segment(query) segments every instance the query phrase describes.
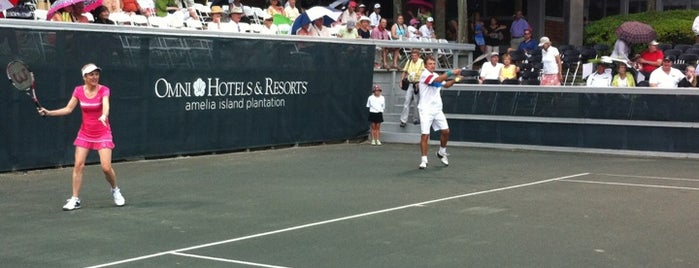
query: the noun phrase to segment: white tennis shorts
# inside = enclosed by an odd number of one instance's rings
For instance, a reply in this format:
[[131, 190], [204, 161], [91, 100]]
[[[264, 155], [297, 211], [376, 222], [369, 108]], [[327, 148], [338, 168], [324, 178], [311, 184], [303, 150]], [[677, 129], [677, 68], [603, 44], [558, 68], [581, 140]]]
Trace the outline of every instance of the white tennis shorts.
[[430, 134], [430, 126], [435, 131], [449, 128], [446, 117], [442, 111], [432, 112], [427, 112], [420, 109], [419, 113], [421, 129], [421, 134]]

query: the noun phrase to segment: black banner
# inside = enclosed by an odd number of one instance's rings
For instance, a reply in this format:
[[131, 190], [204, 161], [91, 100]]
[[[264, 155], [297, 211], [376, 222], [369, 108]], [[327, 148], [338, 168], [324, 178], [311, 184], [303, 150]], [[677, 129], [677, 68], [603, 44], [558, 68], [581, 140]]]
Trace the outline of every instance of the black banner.
[[[24, 60], [34, 70], [38, 98], [47, 109], [57, 109], [66, 105], [75, 86], [83, 84], [80, 67], [91, 61], [102, 68], [100, 83], [111, 88], [111, 107], [110, 118], [115, 142], [114, 159], [119, 160], [192, 154], [355, 138], [366, 135], [368, 129], [365, 104], [372, 84], [374, 47], [367, 45], [286, 40], [265, 40], [245, 38], [165, 35], [130, 33], [119, 34], [94, 31], [44, 31], [0, 28], [0, 58], [6, 63], [13, 59]], [[42, 118], [38, 116], [30, 100], [8, 83], [0, 99], [0, 171], [72, 165], [74, 148], [72, 144], [80, 124], [81, 116], [78, 108], [70, 116]], [[98, 159], [94, 153], [89, 160], [93, 162]]]

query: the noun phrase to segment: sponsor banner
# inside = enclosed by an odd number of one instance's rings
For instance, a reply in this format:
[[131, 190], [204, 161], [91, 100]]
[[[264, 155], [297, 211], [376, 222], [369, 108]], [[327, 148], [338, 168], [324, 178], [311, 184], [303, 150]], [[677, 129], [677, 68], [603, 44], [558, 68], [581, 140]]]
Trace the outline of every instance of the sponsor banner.
[[[64, 107], [70, 99], [74, 87], [83, 83], [80, 72], [81, 66], [91, 61], [102, 68], [100, 82], [111, 89], [111, 103], [110, 120], [115, 143], [114, 160], [136, 159], [239, 150], [249, 148], [349, 139], [365, 136], [368, 129], [366, 103], [372, 85], [374, 46], [352, 44], [298, 42], [285, 40], [259, 40], [213, 37], [192, 37], [71, 31], [51, 32], [1, 29], [17, 39], [6, 40], [7, 50], [0, 49], [0, 60], [19, 58], [28, 63], [35, 73], [38, 97], [45, 108], [54, 109]], [[72, 164], [74, 148], [72, 144], [81, 123], [80, 107], [69, 116], [44, 118], [38, 116], [30, 100], [16, 90], [4, 93], [0, 103], [5, 112], [0, 114], [0, 171], [68, 165]], [[98, 161], [97, 154], [91, 154], [90, 162]]]

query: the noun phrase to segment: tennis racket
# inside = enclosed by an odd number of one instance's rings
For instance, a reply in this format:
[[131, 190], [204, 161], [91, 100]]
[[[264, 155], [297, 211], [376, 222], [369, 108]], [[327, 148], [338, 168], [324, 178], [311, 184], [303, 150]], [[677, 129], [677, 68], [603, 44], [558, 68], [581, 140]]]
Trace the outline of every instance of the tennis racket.
[[35, 83], [34, 75], [30, 70], [28, 65], [23, 62], [18, 60], [14, 60], [7, 64], [6, 70], [8, 78], [12, 83], [14, 87], [21, 91], [26, 93], [33, 101], [37, 108], [42, 108], [36, 96], [34, 83]]

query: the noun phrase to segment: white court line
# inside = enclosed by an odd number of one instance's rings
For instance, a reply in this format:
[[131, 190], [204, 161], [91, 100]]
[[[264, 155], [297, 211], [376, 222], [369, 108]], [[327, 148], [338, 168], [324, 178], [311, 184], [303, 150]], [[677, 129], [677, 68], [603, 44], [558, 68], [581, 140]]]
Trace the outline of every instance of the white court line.
[[589, 175], [591, 173], [581, 173], [572, 175], [559, 177], [543, 180], [522, 184], [515, 185], [465, 194], [438, 199], [417, 203], [391, 208], [364, 213], [328, 220], [291, 227], [283, 229], [256, 234], [225, 240], [178, 249], [151, 254], [93, 266], [86, 267], [93, 268], [106, 267], [131, 262], [157, 257], [169, 254], [175, 254], [181, 251], [186, 251], [213, 246], [255, 238], [312, 227], [347, 220], [374, 215], [414, 207], [419, 207], [428, 204], [461, 198], [490, 193], [514, 189], [552, 182], [577, 177]]
[[631, 175], [619, 174], [599, 173], [595, 173], [595, 175], [599, 175], [615, 177], [622, 177], [635, 178], [650, 179], [663, 180], [682, 181], [686, 181], [699, 182], [699, 179], [683, 178], [668, 177], [650, 176]]
[[227, 259], [221, 258], [199, 255], [176, 252], [171, 254], [175, 255], [204, 259], [218, 261], [222, 262], [235, 263], [248, 265], [253, 266], [271, 268], [288, 268], [290, 267], [280, 266], [270, 265], [244, 261]]
[[591, 184], [613, 185], [618, 186], [630, 186], [635, 187], [656, 188], [671, 189], [684, 190], [688, 190], [699, 191], [699, 188], [693, 187], [671, 186], [664, 185], [642, 184], [625, 183], [613, 182], [595, 181], [577, 180], [559, 180], [562, 182], [584, 183]]

